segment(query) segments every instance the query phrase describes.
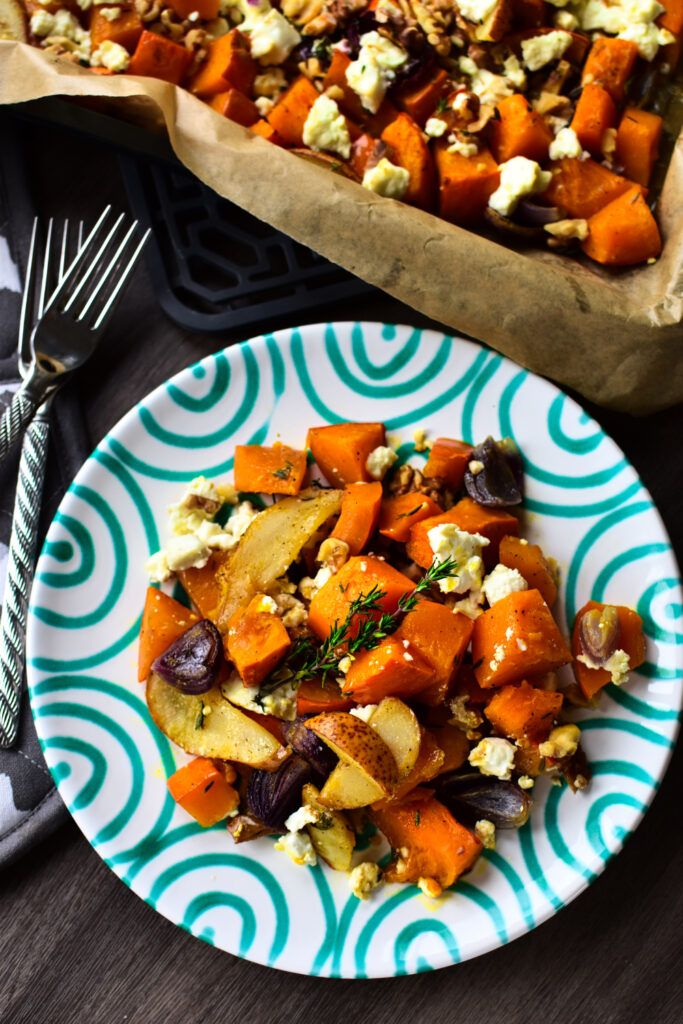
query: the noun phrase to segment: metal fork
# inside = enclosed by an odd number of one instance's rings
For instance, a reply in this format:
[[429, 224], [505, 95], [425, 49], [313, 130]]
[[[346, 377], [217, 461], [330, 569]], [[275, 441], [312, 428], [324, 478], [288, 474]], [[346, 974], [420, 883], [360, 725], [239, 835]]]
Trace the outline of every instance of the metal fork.
[[[51, 401], [57, 387], [53, 387], [26, 430], [23, 444], [16, 493], [8, 560], [8, 569], [0, 623], [0, 747], [8, 748], [17, 740], [21, 692], [25, 659], [25, 639], [28, 599], [34, 574], [42, 494], [49, 438], [49, 417]], [[32, 314], [37, 273], [37, 223], [34, 222], [19, 327], [19, 369], [27, 380], [33, 368], [31, 340]], [[49, 222], [46, 240], [40, 288], [37, 302], [36, 317], [39, 324], [46, 313], [46, 303], [53, 265], [53, 221]], [[57, 276], [57, 289], [50, 299], [51, 304], [69, 273], [83, 254], [82, 223], [78, 241], [78, 253], [72, 265], [66, 270], [69, 227], [66, 221], [62, 237]], [[146, 239], [145, 235], [118, 281], [119, 292], [111, 291], [109, 304], [118, 297]], [[97, 320], [107, 319], [100, 314]]]
[[132, 223], [121, 240], [117, 240], [124, 217], [120, 215], [101, 241], [111, 208], [107, 207], [47, 302], [31, 338], [33, 356], [28, 373], [0, 422], [0, 462], [4, 459], [44, 400], [61, 384], [68, 374], [83, 364], [91, 354], [125, 287], [149, 234], [148, 229], [130, 254], [137, 229], [137, 221]]

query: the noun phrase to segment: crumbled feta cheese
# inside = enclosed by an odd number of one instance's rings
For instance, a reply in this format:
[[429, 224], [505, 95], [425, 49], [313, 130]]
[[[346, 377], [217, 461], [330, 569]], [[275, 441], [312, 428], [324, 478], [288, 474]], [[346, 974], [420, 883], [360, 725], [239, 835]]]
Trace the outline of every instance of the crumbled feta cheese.
[[202, 568], [208, 561], [210, 554], [209, 549], [199, 536], [192, 534], [171, 537], [167, 543], [166, 549], [166, 557], [168, 566], [172, 573], [191, 568]]
[[495, 737], [488, 737], [481, 740], [474, 749], [470, 751], [468, 758], [469, 763], [480, 770], [482, 774], [495, 776], [502, 780], [506, 781], [510, 779], [514, 764], [515, 748], [513, 744], [506, 739]]
[[567, 724], [553, 728], [547, 740], [539, 745], [539, 753], [544, 757], [556, 760], [572, 756], [576, 753], [580, 737], [580, 728], [574, 724]]
[[195, 532], [202, 522], [212, 520], [223, 504], [223, 500], [215, 484], [200, 475], [188, 485], [180, 500], [169, 507], [170, 525], [171, 532], [177, 534]]
[[602, 668], [611, 674], [611, 682], [616, 685], [622, 685], [628, 678], [630, 667], [630, 661], [628, 653], [622, 649], [617, 649], [604, 664], [596, 664], [589, 656], [582, 654], [577, 656], [577, 660], [585, 664], [588, 668], [595, 669]]
[[117, 6], [109, 7], [102, 6], [100, 9], [100, 15], [110, 22], [117, 20], [121, 16], [122, 8]]
[[559, 29], [569, 32], [575, 31], [579, 26], [579, 19], [569, 11], [565, 10], [558, 10], [553, 17], [553, 24]]
[[426, 432], [423, 427], [419, 427], [414, 430], [413, 435], [414, 447], [416, 452], [424, 452], [428, 447], [426, 436]]
[[449, 139], [448, 152], [457, 153], [468, 158], [476, 155], [479, 151], [479, 147], [477, 143], [466, 139], [460, 138], [454, 133]]
[[523, 775], [518, 778], [517, 783], [522, 790], [527, 790], [533, 788], [534, 784], [534, 779], [527, 775]]
[[378, 32], [373, 30], [360, 36], [360, 48], [357, 59], [348, 66], [346, 72], [347, 83], [359, 97], [364, 108], [373, 114], [377, 112], [384, 98], [387, 89], [395, 77], [395, 72], [406, 63], [408, 56], [405, 50], [393, 43]]
[[473, 588], [463, 599], [454, 601], [451, 608], [454, 613], [461, 613], [474, 620], [482, 614], [483, 610], [483, 593], [480, 588]]
[[313, 824], [317, 822], [319, 818], [319, 813], [310, 806], [302, 806], [296, 811], [289, 815], [285, 822], [285, 828], [290, 832], [296, 832], [302, 830], [309, 824]]
[[166, 553], [162, 549], [151, 556], [145, 563], [144, 568], [151, 583], [161, 583], [169, 579], [172, 574], [168, 564]]
[[368, 704], [368, 705], [356, 707], [350, 710], [350, 714], [358, 718], [367, 723], [368, 723], [378, 705], [376, 704]]
[[498, 0], [458, 0], [458, 11], [465, 19], [476, 24], [481, 24], [489, 17], [497, 5]]
[[238, 28], [249, 37], [251, 56], [264, 65], [280, 65], [285, 61], [292, 51], [301, 41], [301, 36], [291, 23], [275, 8], [268, 9], [264, 12], [261, 6], [254, 8], [248, 5], [245, 19]]
[[576, 7], [576, 15], [584, 31], [602, 30], [619, 38], [634, 42], [638, 48], [639, 55], [650, 62], [654, 58], [659, 47], [673, 41], [672, 34], [656, 25], [656, 18], [666, 10], [657, 0], [613, 0], [607, 3], [602, 0], [586, 0]]
[[329, 580], [333, 574], [331, 567], [328, 565], [322, 565], [313, 578], [306, 576], [301, 579], [299, 583], [299, 589], [302, 595], [306, 600], [310, 601], [315, 595]]
[[351, 141], [346, 120], [335, 101], [323, 93], [315, 102], [310, 110], [303, 127], [303, 138], [304, 144], [314, 150], [321, 151], [328, 151], [337, 153], [344, 159], [349, 159], [351, 151]]
[[275, 844], [274, 849], [285, 852], [295, 864], [302, 866], [315, 866], [317, 863], [317, 857], [310, 838], [306, 832], [287, 832], [285, 835], [281, 836]]
[[410, 174], [408, 170], [392, 163], [386, 157], [382, 157], [375, 166], [366, 171], [362, 180], [363, 187], [387, 198], [402, 199], [407, 191], [410, 184]]
[[497, 190], [490, 197], [489, 204], [494, 210], [504, 216], [509, 216], [515, 209], [520, 198], [524, 196], [543, 192], [549, 185], [551, 178], [551, 173], [542, 170], [537, 162], [518, 155], [500, 165], [500, 184]]
[[287, 86], [286, 78], [283, 70], [278, 67], [271, 67], [256, 75], [254, 79], [253, 88], [253, 94], [258, 97], [266, 97], [272, 100], [278, 97], [280, 93], [286, 90]]
[[447, 523], [431, 528], [427, 534], [435, 561], [439, 563], [451, 560], [455, 561], [455, 571], [453, 575], [439, 581], [439, 588], [444, 593], [465, 594], [469, 590], [481, 591], [483, 565], [481, 554], [482, 547], [489, 544], [489, 540], [481, 535], [460, 530], [455, 524]]
[[522, 40], [521, 46], [523, 62], [530, 71], [535, 72], [547, 64], [560, 58], [571, 44], [572, 40], [570, 33], [560, 30], [556, 30]]
[[495, 105], [507, 96], [511, 95], [514, 91], [513, 83], [506, 77], [495, 74], [484, 68], [479, 68], [470, 57], [461, 57], [458, 62], [460, 71], [470, 77], [470, 88], [480, 99], [485, 104]]
[[523, 90], [526, 85], [526, 75], [516, 55], [512, 54], [504, 60], [504, 75], [516, 89]]
[[53, 33], [55, 22], [54, 15], [47, 11], [43, 10], [38, 10], [31, 16], [30, 23], [30, 30], [33, 35], [40, 37], [46, 37]]
[[378, 865], [371, 861], [365, 861], [360, 863], [348, 873], [348, 879], [351, 892], [360, 900], [367, 900], [370, 896], [373, 890], [377, 888], [381, 883], [381, 871]]
[[436, 879], [429, 877], [419, 877], [417, 884], [418, 886], [425, 896], [432, 899], [438, 898], [443, 892], [443, 888]]
[[563, 158], [573, 158], [586, 159], [590, 155], [584, 151], [576, 133], [571, 127], [564, 127], [559, 130], [557, 135], [550, 145], [549, 150], [549, 159], [552, 161], [559, 160]]
[[424, 129], [425, 133], [430, 137], [434, 138], [438, 138], [445, 134], [448, 129], [447, 123], [441, 119], [436, 117], [431, 117], [426, 121]]
[[489, 819], [481, 819], [475, 823], [474, 830], [475, 834], [482, 844], [485, 849], [495, 849], [496, 843], [496, 837], [495, 826]]
[[469, 471], [474, 475], [476, 475], [484, 470], [484, 463], [478, 460], [471, 460], [468, 465]]
[[342, 674], [346, 674], [349, 670], [353, 662], [354, 658], [350, 655], [346, 655], [339, 661], [338, 665], [338, 669]]
[[257, 700], [259, 690], [258, 686], [251, 687], [244, 684], [239, 675], [234, 674], [221, 684], [221, 692], [224, 698], [231, 703], [252, 711], [258, 714], [265, 714], [264, 709]]
[[505, 566], [499, 563], [485, 578], [482, 587], [483, 592], [490, 606], [492, 606], [498, 601], [512, 593], [528, 590], [528, 585], [526, 581], [516, 569]]
[[258, 605], [254, 605], [252, 610], [256, 612], [272, 614], [277, 614], [278, 611], [278, 607], [275, 601], [272, 597], [265, 595], [261, 595]]
[[274, 100], [264, 96], [255, 98], [254, 103], [262, 118], [266, 118], [269, 113], [271, 112], [275, 105], [275, 101]]
[[253, 520], [260, 514], [258, 509], [255, 509], [250, 501], [243, 501], [236, 506], [232, 514], [225, 525], [224, 531], [229, 537], [232, 542], [230, 546], [234, 547], [246, 531]]
[[395, 451], [388, 447], [384, 446], [378, 446], [370, 452], [367, 458], [365, 466], [366, 470], [375, 480], [382, 480], [389, 468], [397, 461], [398, 457]]
[[298, 697], [297, 693], [298, 687], [287, 682], [274, 689], [260, 700], [264, 713], [286, 721], [292, 721], [296, 718]]

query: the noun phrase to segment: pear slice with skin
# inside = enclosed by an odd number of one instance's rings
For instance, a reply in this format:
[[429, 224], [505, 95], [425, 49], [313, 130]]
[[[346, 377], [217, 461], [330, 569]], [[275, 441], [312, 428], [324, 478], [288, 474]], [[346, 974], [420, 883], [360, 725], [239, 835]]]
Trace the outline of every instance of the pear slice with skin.
[[338, 711], [323, 713], [307, 721], [306, 725], [335, 752], [341, 761], [328, 779], [320, 794], [322, 804], [336, 809], [361, 807], [391, 795], [399, 780], [398, 768], [393, 753], [379, 734], [361, 719], [347, 713]]

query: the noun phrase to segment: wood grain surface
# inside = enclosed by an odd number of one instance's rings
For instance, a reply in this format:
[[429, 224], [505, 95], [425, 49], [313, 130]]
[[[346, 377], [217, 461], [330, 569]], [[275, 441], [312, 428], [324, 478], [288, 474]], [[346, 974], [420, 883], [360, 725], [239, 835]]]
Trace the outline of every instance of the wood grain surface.
[[[681, 801], [683, 754], [680, 745], [645, 821], [600, 878], [568, 907], [529, 934], [492, 953], [451, 968], [412, 977], [382, 981], [322, 980], [287, 974], [245, 962], [194, 939], [149, 908], [107, 868], [71, 821], [0, 875], [0, 1024], [267, 1024], [271, 1022], [343, 1024], [441, 1024], [682, 1024], [683, 885]], [[116, 316], [109, 338], [76, 382], [94, 446], [130, 406], [174, 372], [236, 338], [193, 335], [173, 325], [160, 313], [144, 269], [138, 274]], [[22, 128], [32, 171], [31, 185], [42, 215], [90, 217], [105, 199], [126, 206], [112, 151], [40, 126]], [[658, 505], [679, 555], [683, 552], [682, 407], [640, 421], [588, 407], [633, 461]], [[405, 306], [380, 295], [353, 304], [353, 317], [432, 326]], [[347, 307], [310, 313], [309, 322], [330, 317], [349, 318]]]

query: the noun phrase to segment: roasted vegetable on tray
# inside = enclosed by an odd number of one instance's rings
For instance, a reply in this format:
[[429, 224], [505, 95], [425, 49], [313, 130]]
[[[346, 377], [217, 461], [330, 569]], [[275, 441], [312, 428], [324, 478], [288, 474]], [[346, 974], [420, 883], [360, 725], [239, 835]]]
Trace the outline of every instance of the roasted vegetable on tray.
[[[569, 253], [581, 251], [604, 266], [624, 266], [657, 259], [662, 246], [648, 188], [661, 143], [667, 79], [676, 68], [683, 36], [682, 0], [550, 0], [275, 0], [126, 0], [110, 5], [93, 0], [23, 0], [24, 18], [16, 0], [2, 0], [0, 35], [18, 38], [105, 75], [120, 73], [155, 77], [184, 87], [224, 117], [383, 196], [397, 199], [463, 226], [487, 226], [512, 244], [540, 244]], [[251, 466], [256, 490], [278, 472], [278, 452], [270, 448]], [[272, 492], [295, 494], [305, 467], [299, 462]], [[248, 454], [237, 450], [236, 475]], [[341, 477], [333, 472], [329, 482], [341, 487]]]
[[[577, 790], [587, 786], [591, 773], [580, 746], [580, 729], [565, 717], [573, 705], [594, 701], [607, 682], [621, 684], [645, 656], [641, 619], [631, 608], [589, 602], [579, 611], [570, 643], [564, 638], [551, 610], [557, 594], [555, 571], [542, 549], [519, 536], [519, 510], [524, 488], [521, 456], [512, 440], [488, 438], [475, 447], [453, 438], [435, 438], [422, 476], [403, 472], [379, 422], [311, 428], [306, 443], [317, 463], [310, 464], [304, 448], [238, 446], [233, 485], [196, 478], [170, 511], [170, 539], [146, 564], [150, 579], [140, 634], [139, 670], [153, 722], [184, 752], [193, 757], [167, 780], [174, 800], [204, 828], [226, 821], [226, 843], [278, 837], [275, 845], [299, 864], [314, 864], [318, 856], [334, 870], [348, 872], [352, 892], [365, 899], [381, 881], [413, 883], [434, 897], [472, 867], [484, 847], [495, 846], [496, 829], [519, 828], [530, 818], [534, 780], [545, 773]], [[391, 853], [356, 851], [356, 831], [372, 827], [388, 841]], [[179, 579], [196, 611], [157, 588]], [[561, 675], [571, 663], [578, 686]]]

